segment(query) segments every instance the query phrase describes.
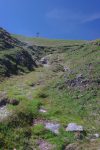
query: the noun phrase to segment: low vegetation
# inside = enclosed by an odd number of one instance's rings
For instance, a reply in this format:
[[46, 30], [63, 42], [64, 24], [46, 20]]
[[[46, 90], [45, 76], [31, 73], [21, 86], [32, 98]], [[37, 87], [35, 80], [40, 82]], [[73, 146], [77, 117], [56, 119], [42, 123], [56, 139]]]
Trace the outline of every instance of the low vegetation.
[[[11, 68], [8, 68], [4, 63], [0, 63], [1, 66], [0, 71], [1, 78], [0, 89], [0, 100], [2, 93], [10, 100], [16, 99], [19, 103], [16, 105], [9, 104], [11, 103], [6, 104], [6, 109], [11, 113], [7, 117], [0, 121], [0, 150], [13, 150], [14, 148], [17, 150], [27, 150], [40, 149], [40, 150], [48, 148], [48, 150], [67, 150], [71, 149], [80, 150], [94, 150], [99, 149], [100, 145], [100, 138], [94, 140], [89, 137], [97, 133], [100, 134], [100, 94], [99, 90], [100, 86], [100, 66], [99, 68], [100, 60], [99, 52], [100, 48], [100, 40], [90, 41], [61, 41], [29, 38], [21, 37], [13, 35], [12, 38], [16, 37], [21, 41], [16, 44], [21, 43], [20, 47], [8, 48], [0, 48], [0, 61], [6, 59], [11, 62], [12, 65], [7, 65]], [[77, 138], [73, 132], [67, 132], [65, 129], [69, 123], [76, 123], [83, 126], [85, 131], [85, 135], [81, 139], [77, 139]], [[56, 134], [45, 128], [45, 122], [51, 122], [60, 124], [59, 134]], [[46, 56], [50, 65], [46, 66], [40, 65], [39, 59]], [[16, 56], [21, 56], [21, 62], [16, 60]], [[40, 108], [46, 109], [46, 113], [40, 112]], [[15, 64], [19, 69], [15, 70]], [[5, 74], [5, 72], [10, 74], [9, 75]]]

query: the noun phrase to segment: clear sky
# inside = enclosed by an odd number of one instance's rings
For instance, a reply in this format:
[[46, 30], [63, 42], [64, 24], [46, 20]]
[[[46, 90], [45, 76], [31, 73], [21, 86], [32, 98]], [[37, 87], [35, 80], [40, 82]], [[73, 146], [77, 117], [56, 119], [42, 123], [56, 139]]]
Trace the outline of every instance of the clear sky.
[[95, 39], [100, 38], [100, 0], [0, 0], [0, 26], [3, 27], [12, 33], [25, 35], [28, 36], [36, 36], [36, 32], [39, 32], [41, 37], [64, 39]]

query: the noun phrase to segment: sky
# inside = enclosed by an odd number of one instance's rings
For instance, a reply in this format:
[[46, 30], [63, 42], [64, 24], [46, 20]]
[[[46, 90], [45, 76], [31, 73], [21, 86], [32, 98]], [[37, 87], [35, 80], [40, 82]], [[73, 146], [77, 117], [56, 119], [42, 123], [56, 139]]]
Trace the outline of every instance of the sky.
[[40, 34], [40, 37], [47, 38], [59, 39], [80, 40], [91, 40], [100, 38], [100, 0], [0, 0], [0, 27], [4, 28], [11, 33], [18, 34], [35, 37], [37, 32], [41, 33]]

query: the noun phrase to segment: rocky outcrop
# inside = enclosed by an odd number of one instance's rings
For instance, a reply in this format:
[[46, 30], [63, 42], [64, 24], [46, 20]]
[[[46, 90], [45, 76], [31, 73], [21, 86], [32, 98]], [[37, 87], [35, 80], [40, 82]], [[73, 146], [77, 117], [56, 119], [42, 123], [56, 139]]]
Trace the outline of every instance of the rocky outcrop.
[[3, 50], [1, 49], [6, 50], [8, 50], [6, 49], [17, 47], [17, 46], [20, 47], [25, 45], [26, 44], [22, 42], [11, 36], [11, 34], [9, 33], [4, 29], [0, 27], [0, 50]]
[[14, 74], [16, 75], [17, 74], [28, 71], [28, 70], [30, 71], [34, 70], [37, 66], [37, 64], [33, 56], [34, 56], [29, 49], [26, 43], [20, 41], [12, 36], [12, 35], [2, 28], [0, 28], [0, 76], [10, 76]]
[[0, 64], [3, 69], [0, 70], [0, 74], [5, 76], [9, 76], [15, 74], [19, 74], [21, 72], [25, 72], [25, 68], [30, 71], [35, 70], [33, 69], [37, 67], [37, 65], [35, 61], [34, 61], [31, 55], [31, 53], [30, 55], [27, 51], [23, 50], [22, 51], [12, 54], [13, 55], [9, 54], [5, 55], [4, 57], [0, 59]]
[[85, 88], [87, 88], [91, 83], [91, 81], [87, 79], [85, 79], [85, 77], [81, 74], [77, 75], [74, 79], [70, 80], [68, 80], [66, 81], [66, 85], [69, 87], [76, 88], [78, 88], [82, 90]]

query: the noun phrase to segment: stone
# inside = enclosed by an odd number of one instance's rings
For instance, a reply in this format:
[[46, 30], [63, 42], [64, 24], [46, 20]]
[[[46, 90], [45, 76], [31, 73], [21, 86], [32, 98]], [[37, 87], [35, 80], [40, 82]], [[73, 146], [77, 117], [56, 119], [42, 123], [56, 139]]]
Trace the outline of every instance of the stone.
[[55, 145], [53, 145], [44, 140], [42, 140], [42, 139], [38, 141], [37, 144], [39, 148], [39, 150], [55, 150], [56, 149]]
[[45, 123], [45, 128], [56, 134], [59, 134], [59, 132], [60, 124], [56, 123], [47, 122], [49, 123]]
[[0, 99], [0, 107], [4, 106], [8, 103], [8, 99], [6, 98], [2, 98], [4, 99]]
[[97, 138], [99, 138], [100, 136], [98, 133], [97, 133], [93, 135]]
[[0, 121], [1, 121], [7, 117], [9, 116], [10, 112], [8, 111], [6, 106], [2, 106], [1, 108], [0, 106]]
[[40, 62], [43, 64], [48, 64], [48, 62], [47, 58], [43, 57], [44, 58], [41, 58]]
[[66, 131], [69, 131], [74, 132], [81, 131], [79, 132], [83, 131], [83, 126], [79, 125], [78, 125], [75, 123], [69, 123], [66, 129]]
[[46, 113], [48, 111], [46, 110], [42, 108], [41, 109], [40, 107], [39, 112]]
[[100, 138], [100, 135], [97, 133], [93, 134], [90, 134], [89, 137], [90, 140], [94, 140], [98, 138]]
[[10, 101], [9, 99], [9, 104], [14, 105], [18, 105], [19, 103], [19, 101], [15, 99], [11, 99]]

